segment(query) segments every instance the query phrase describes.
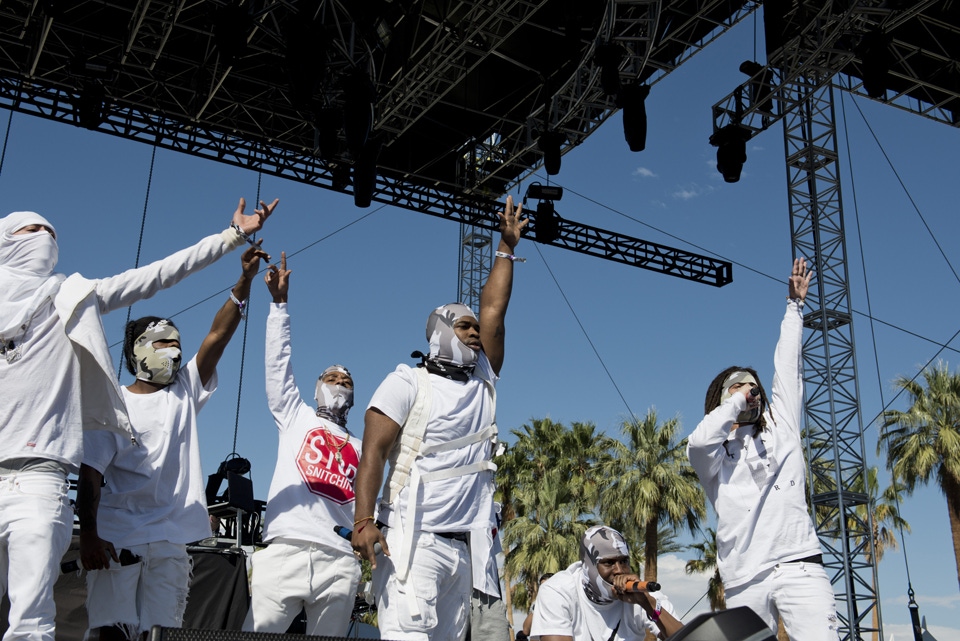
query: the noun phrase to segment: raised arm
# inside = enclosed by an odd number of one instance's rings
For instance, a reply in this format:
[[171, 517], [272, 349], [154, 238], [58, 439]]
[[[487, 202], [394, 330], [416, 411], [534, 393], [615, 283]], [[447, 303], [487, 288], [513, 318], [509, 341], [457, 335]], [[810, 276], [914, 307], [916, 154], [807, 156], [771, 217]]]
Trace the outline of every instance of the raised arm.
[[512, 196], [508, 196], [504, 211], [498, 212], [501, 235], [497, 252], [506, 256], [497, 255], [495, 259], [486, 283], [482, 289], [480, 301], [480, 336], [483, 349], [495, 372], [499, 375], [504, 358], [505, 317], [512, 290], [514, 262], [512, 256], [519, 241], [522, 230], [528, 223], [528, 219], [521, 220], [522, 204], [514, 208]]
[[813, 273], [808, 269], [805, 259], [799, 258], [794, 260], [790, 277], [788, 281], [788, 302], [774, 356], [774, 377], [771, 392], [771, 412], [778, 423], [784, 421], [798, 436], [800, 431], [803, 396], [803, 366], [802, 362], [803, 318], [803, 306]]
[[216, 370], [217, 365], [226, 347], [233, 335], [242, 317], [242, 307], [248, 299], [252, 280], [257, 274], [261, 258], [270, 258], [257, 246], [251, 246], [241, 256], [242, 274], [231, 291], [231, 295], [217, 313], [209, 332], [202, 342], [196, 358], [199, 373], [204, 387], [209, 382]]
[[292, 423], [292, 418], [303, 403], [292, 368], [292, 349], [290, 317], [287, 308], [290, 272], [287, 268], [285, 252], [281, 252], [281, 266], [271, 265], [263, 278], [272, 297], [272, 302], [266, 321], [265, 362], [265, 381], [268, 406], [276, 421], [277, 427], [282, 430]]

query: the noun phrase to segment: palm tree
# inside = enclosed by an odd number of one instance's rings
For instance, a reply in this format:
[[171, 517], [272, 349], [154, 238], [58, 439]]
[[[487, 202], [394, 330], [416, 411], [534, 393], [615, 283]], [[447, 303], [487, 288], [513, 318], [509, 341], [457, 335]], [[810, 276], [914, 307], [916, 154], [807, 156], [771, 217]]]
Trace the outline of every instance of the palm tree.
[[643, 541], [644, 578], [650, 582], [657, 579], [658, 534], [660, 526], [667, 525], [675, 529], [685, 526], [692, 534], [699, 526], [700, 521], [706, 514], [704, 493], [697, 477], [686, 456], [686, 439], [676, 440], [680, 425], [679, 418], [674, 418], [660, 423], [655, 409], [651, 408], [643, 419], [623, 421], [622, 430], [626, 443], [613, 441], [613, 458], [606, 466], [604, 473], [609, 482], [601, 500], [600, 513], [606, 523], [622, 532], [628, 541]]
[[707, 596], [711, 607], [711, 611], [726, 610], [725, 594], [723, 582], [720, 576], [717, 561], [716, 531], [712, 528], [708, 528], [704, 541], [688, 546], [698, 552], [698, 558], [687, 562], [685, 566], [686, 574], [709, 572], [712, 568], [713, 573], [708, 582]]
[[918, 485], [927, 485], [933, 477], [946, 498], [957, 569], [958, 585], [960, 585], [960, 374], [950, 374], [947, 363], [940, 361], [937, 365], [922, 372], [925, 385], [903, 377], [896, 380], [896, 386], [907, 392], [910, 402], [908, 411], [890, 410], [884, 412], [884, 421], [878, 445], [878, 452], [886, 450], [888, 467], [897, 479], [902, 480], [904, 490], [911, 495]]
[[578, 559], [580, 539], [588, 527], [593, 524], [603, 480], [595, 471], [608, 460], [613, 440], [597, 431], [594, 425], [587, 423], [573, 423], [570, 428], [547, 419], [535, 419], [511, 433], [518, 439], [505, 456], [498, 460], [497, 481], [497, 498], [503, 505], [502, 538], [506, 554], [505, 575], [511, 607], [526, 609], [534, 598], [539, 576], [546, 572], [557, 572]]

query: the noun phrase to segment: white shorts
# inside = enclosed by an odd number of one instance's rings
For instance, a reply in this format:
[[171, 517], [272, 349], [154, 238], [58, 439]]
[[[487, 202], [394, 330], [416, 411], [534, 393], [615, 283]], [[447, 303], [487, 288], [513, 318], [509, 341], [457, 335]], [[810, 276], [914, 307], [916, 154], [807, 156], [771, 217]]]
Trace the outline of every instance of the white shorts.
[[[397, 641], [460, 641], [465, 638], [471, 605], [472, 577], [469, 546], [465, 542], [448, 539], [426, 532], [414, 532], [413, 553], [406, 582], [399, 583], [391, 557], [380, 555], [373, 577], [378, 607], [378, 626], [382, 638]], [[388, 528], [385, 532], [392, 554], [398, 556], [402, 541], [396, 529]]]
[[192, 562], [185, 545], [166, 542], [158, 542], [127, 547], [131, 552], [141, 558], [140, 562], [123, 567], [112, 561], [108, 570], [90, 571], [87, 575], [87, 598], [88, 624], [91, 629], [116, 625], [124, 630], [131, 639], [157, 625], [168, 627], [180, 627], [183, 621], [192, 569]]

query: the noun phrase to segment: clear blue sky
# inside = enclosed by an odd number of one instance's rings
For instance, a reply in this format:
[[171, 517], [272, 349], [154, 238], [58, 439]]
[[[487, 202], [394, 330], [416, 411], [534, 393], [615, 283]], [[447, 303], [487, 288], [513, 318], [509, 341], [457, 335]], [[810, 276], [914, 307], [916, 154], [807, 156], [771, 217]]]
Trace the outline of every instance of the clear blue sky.
[[[623, 418], [655, 406], [663, 418], [679, 415], [686, 435], [700, 421], [705, 387], [717, 371], [732, 363], [753, 364], [768, 382], [791, 258], [782, 129], [779, 124], [751, 141], [741, 182], [727, 186], [715, 169], [715, 150], [706, 143], [711, 131], [710, 107], [746, 78], [736, 70], [742, 60], [754, 58], [751, 19], [654, 87], [647, 101], [649, 128], [646, 151], [633, 155], [623, 142], [619, 114], [566, 157], [555, 181], [567, 190], [556, 210], [565, 218], [736, 262], [733, 284], [717, 289], [523, 240], [516, 251], [528, 261], [517, 266], [514, 294], [507, 320], [507, 350], [498, 399], [498, 422], [504, 434], [533, 418], [591, 422], [614, 434]], [[877, 325], [874, 339], [866, 317], [854, 316], [867, 461], [877, 465], [875, 417], [893, 396], [892, 380], [915, 374], [958, 329], [960, 283], [931, 239], [928, 225], [953, 263], [957, 263], [960, 130], [869, 101], [837, 96], [852, 303], [855, 311], [866, 312], [868, 290], [874, 317], [901, 329]], [[264, 175], [260, 197], [282, 201], [264, 232], [264, 247], [278, 258], [281, 248], [290, 254], [295, 370], [304, 396], [311, 402], [316, 375], [337, 361], [352, 369], [357, 401], [348, 427], [361, 434], [363, 410], [378, 382], [413, 350], [425, 348], [424, 323], [430, 308], [457, 298], [458, 224], [391, 207], [354, 208], [351, 197]], [[111, 275], [134, 265], [150, 165], [150, 146], [15, 113], [0, 177], [1, 211], [37, 210], [58, 226], [61, 271], [93, 277]], [[157, 153], [148, 206], [141, 265], [224, 228], [240, 195], [252, 203], [257, 196], [258, 174], [162, 149]], [[932, 486], [906, 499], [902, 512], [914, 529], [906, 538], [906, 552], [917, 600], [938, 640], [960, 639], [960, 604], [945, 501]], [[263, 333], [268, 295], [261, 282], [252, 291], [236, 452], [252, 460], [257, 497], [265, 498], [275, 462], [276, 436], [263, 394]], [[239, 272], [239, 251], [177, 287], [133, 308], [133, 315], [174, 315], [192, 355]], [[233, 447], [243, 334], [242, 326], [220, 364], [220, 389], [200, 416], [204, 470], [211, 473]], [[885, 638], [909, 639], [903, 549], [886, 552], [879, 574]], [[705, 592], [707, 576], [683, 576], [684, 554], [660, 558], [660, 581], [683, 613]], [[122, 310], [105, 317], [107, 335], [119, 342], [126, 314]], [[956, 369], [958, 343], [941, 354]]]

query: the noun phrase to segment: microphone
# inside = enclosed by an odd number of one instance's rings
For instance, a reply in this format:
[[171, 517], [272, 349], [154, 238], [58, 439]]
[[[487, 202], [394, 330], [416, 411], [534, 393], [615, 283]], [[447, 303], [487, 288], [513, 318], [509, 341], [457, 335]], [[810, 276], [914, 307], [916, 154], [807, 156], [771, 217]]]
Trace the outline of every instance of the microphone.
[[[334, 532], [343, 538], [349, 541], [352, 540], [352, 533], [354, 532], [345, 526], [335, 525], [333, 527]], [[374, 545], [374, 552], [378, 555], [382, 553], [382, 547], [378, 540]]]
[[660, 590], [662, 586], [658, 583], [653, 581], [638, 581], [627, 581], [624, 586], [623, 591], [628, 593], [633, 592], [633, 593], [640, 592], [655, 592]]
[[759, 386], [753, 386], [750, 391], [750, 395], [753, 397], [759, 396], [760, 394], [760, 390]]

